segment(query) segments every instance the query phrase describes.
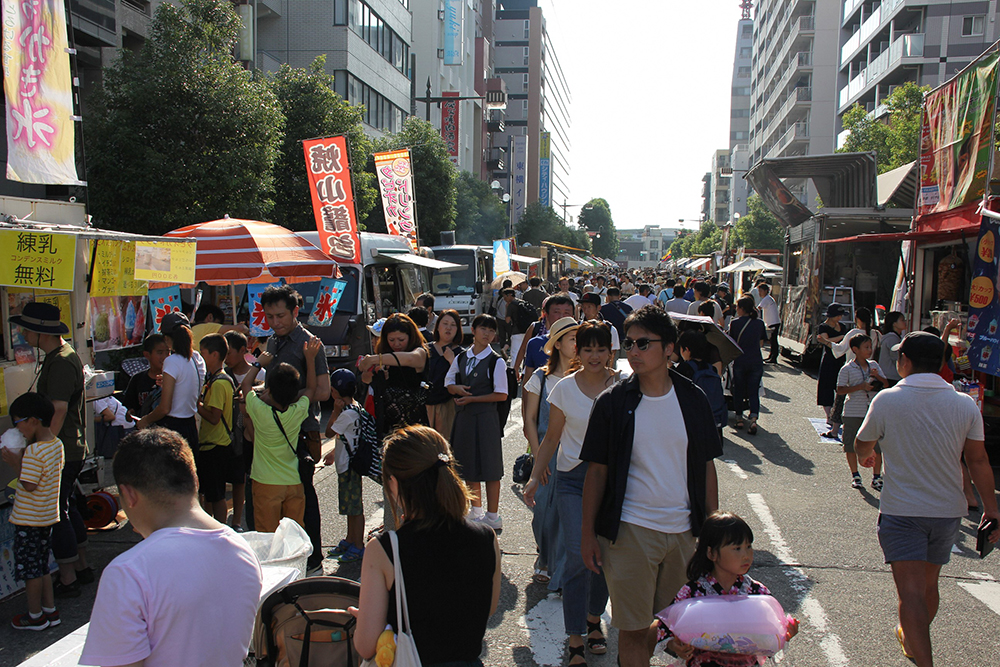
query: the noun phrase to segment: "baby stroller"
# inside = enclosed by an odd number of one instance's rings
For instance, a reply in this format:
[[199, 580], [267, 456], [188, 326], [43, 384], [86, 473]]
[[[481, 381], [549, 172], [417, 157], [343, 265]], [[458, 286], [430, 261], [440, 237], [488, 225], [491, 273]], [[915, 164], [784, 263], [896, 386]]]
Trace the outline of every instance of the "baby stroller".
[[253, 634], [256, 664], [261, 667], [358, 667], [362, 659], [353, 648], [353, 638], [356, 619], [347, 612], [347, 607], [359, 605], [360, 583], [347, 579], [323, 576], [307, 578], [290, 583], [270, 594], [262, 603], [255, 620]]

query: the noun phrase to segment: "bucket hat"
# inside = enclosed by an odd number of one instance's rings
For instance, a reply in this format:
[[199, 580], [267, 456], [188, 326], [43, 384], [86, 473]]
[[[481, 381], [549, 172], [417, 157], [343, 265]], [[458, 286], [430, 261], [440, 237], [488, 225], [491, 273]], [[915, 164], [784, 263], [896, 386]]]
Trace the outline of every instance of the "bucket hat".
[[9, 322], [22, 328], [39, 334], [62, 335], [69, 334], [69, 329], [60, 319], [61, 312], [57, 306], [51, 304], [39, 302], [28, 302], [23, 306], [21, 314], [9, 317]]

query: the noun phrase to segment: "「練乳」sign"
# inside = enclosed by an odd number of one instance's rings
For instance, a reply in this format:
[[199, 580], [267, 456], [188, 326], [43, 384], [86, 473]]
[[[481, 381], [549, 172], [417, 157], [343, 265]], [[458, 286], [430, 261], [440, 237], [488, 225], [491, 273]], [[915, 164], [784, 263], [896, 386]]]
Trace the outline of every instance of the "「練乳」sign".
[[354, 204], [346, 137], [335, 136], [303, 141], [306, 165], [315, 220], [320, 239], [320, 249], [339, 262], [359, 264], [361, 260], [361, 248]]
[[53, 233], [22, 230], [1, 230], [0, 236], [0, 285], [47, 290], [72, 291], [74, 284], [74, 275], [77, 237], [70, 234]]
[[387, 229], [390, 234], [406, 237], [415, 252], [418, 246], [418, 239], [411, 157], [408, 149], [373, 154]]
[[188, 242], [171, 242], [156, 241], [152, 242], [135, 242], [134, 276], [135, 280], [191, 284], [195, 283], [195, 275], [197, 244]]

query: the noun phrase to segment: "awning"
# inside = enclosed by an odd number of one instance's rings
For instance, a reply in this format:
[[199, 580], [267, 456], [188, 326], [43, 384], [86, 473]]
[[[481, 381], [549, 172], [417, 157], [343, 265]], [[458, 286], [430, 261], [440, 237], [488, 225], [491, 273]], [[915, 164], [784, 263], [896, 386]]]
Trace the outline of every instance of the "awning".
[[878, 205], [883, 206], [892, 203], [903, 208], [915, 209], [916, 200], [918, 168], [915, 161], [879, 175], [876, 183]]
[[462, 265], [424, 257], [405, 252], [395, 252], [383, 249], [378, 249], [378, 256], [392, 259], [396, 261], [417, 266], [425, 267], [441, 271], [448, 271], [467, 268], [467, 265]]
[[[509, 256], [510, 260], [529, 265], [533, 265], [542, 262], [540, 258], [531, 257], [512, 253]], [[485, 247], [484, 251], [489, 254], [493, 254], [492, 248]]]
[[79, 237], [94, 240], [110, 240], [132, 242], [136, 241], [147, 242], [196, 243], [198, 239], [190, 238], [175, 238], [160, 236], [134, 234], [96, 228], [62, 224], [38, 222], [18, 219], [11, 223], [0, 223], [0, 228], [5, 229], [32, 231], [43, 231], [73, 234]]
[[965, 234], [969, 236], [978, 234], [980, 226], [977, 222], [977, 224], [943, 230], [912, 230], [905, 232], [883, 233], [864, 234], [840, 238], [820, 240], [819, 244], [828, 244], [848, 242], [854, 243], [859, 242], [889, 242], [910, 240], [915, 241], [930, 241], [938, 239], [944, 240]]
[[703, 269], [705, 267], [711, 262], [711, 257], [707, 258], [698, 258], [693, 261], [683, 268], [694, 271]]

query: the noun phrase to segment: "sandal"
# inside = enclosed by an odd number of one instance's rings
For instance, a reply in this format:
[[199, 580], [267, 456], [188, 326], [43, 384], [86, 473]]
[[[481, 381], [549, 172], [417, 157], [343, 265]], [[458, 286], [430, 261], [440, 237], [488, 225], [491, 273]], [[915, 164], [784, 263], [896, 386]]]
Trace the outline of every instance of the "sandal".
[[755, 435], [758, 429], [757, 425], [757, 421], [754, 419], [750, 421], [749, 426], [747, 430], [748, 435]]
[[903, 631], [900, 625], [897, 625], [895, 632], [896, 637], [900, 645], [903, 655], [909, 660], [913, 661], [913, 655], [907, 652], [904, 642], [904, 638]]
[[[569, 645], [568, 650], [569, 661], [568, 664], [571, 667], [581, 667], [587, 664], [585, 654], [585, 647], [583, 645], [575, 647]], [[572, 661], [577, 658], [581, 658], [581, 662], [574, 662]]]
[[744, 428], [745, 422], [740, 418], [738, 420], [737, 418], [734, 428], [737, 430], [741, 430]]
[[[601, 626], [601, 622], [591, 623], [588, 619], [587, 624], [588, 637], [587, 638], [587, 647], [592, 654], [599, 655], [607, 653], [607, 640], [603, 633]], [[592, 638], [588, 636], [596, 632], [600, 633], [601, 637]]]

